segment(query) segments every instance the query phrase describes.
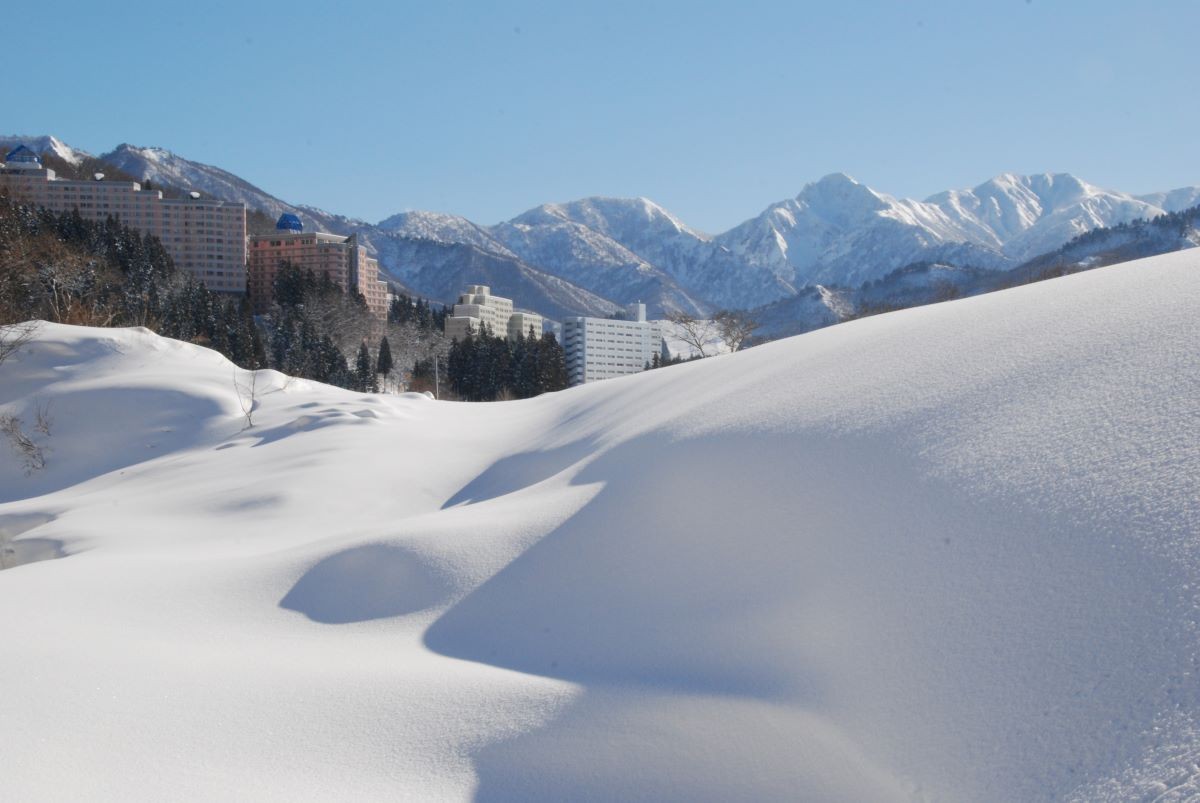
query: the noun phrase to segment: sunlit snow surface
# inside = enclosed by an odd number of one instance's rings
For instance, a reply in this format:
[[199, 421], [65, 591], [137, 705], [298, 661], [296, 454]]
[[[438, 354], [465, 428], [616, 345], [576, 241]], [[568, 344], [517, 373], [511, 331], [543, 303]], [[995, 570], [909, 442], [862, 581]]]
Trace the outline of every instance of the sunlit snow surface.
[[2, 800], [436, 800], [1181, 800], [1200, 791], [1200, 649], [1196, 629], [1200, 542], [1200, 255], [1184, 252], [971, 299], [869, 318], [741, 352], [520, 402], [473, 405], [349, 393], [263, 371], [252, 426], [246, 429], [230, 365], [215, 353], [136, 331], [43, 326], [36, 341], [0, 368], [0, 409], [32, 425], [39, 404], [53, 417], [44, 470], [27, 476], [13, 452], [0, 452], [0, 530], [15, 568], [0, 572], [0, 719], [5, 749]]

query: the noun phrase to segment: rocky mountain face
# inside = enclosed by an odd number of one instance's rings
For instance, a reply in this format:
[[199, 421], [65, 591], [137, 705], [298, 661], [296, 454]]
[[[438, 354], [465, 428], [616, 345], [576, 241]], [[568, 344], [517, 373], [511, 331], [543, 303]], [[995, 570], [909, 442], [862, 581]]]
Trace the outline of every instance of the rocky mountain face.
[[[645, 198], [589, 198], [567, 203], [542, 205], [505, 222], [487, 227], [455, 215], [417, 211], [398, 214], [376, 223], [338, 216], [315, 207], [290, 204], [220, 168], [191, 161], [165, 150], [125, 144], [98, 158], [119, 170], [162, 187], [189, 190], [244, 203], [273, 217], [286, 212], [297, 214], [309, 227], [341, 234], [355, 234], [376, 253], [386, 274], [417, 293], [451, 302], [464, 284], [490, 281], [496, 293], [513, 296], [519, 304], [555, 317], [573, 313], [597, 314], [637, 300], [647, 303], [653, 316], [675, 309], [701, 315], [720, 308], [746, 309], [794, 299], [806, 306], [823, 292], [889, 285], [883, 279], [914, 264], [950, 266], [960, 276], [1009, 271], [1085, 232], [1178, 211], [1200, 204], [1200, 188], [1190, 187], [1140, 196], [1099, 188], [1068, 174], [1001, 175], [970, 189], [945, 191], [922, 201], [897, 198], [875, 190], [843, 174], [833, 174], [804, 187], [796, 197], [770, 205], [762, 213], [715, 237], [693, 229], [667, 210]], [[51, 137], [26, 137], [19, 140], [64, 159], [88, 156]]]

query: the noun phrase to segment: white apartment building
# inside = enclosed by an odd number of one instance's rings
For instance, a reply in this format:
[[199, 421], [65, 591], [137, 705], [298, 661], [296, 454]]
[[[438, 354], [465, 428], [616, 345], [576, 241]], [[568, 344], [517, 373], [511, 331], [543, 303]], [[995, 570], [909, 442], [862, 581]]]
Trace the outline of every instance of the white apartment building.
[[663, 342], [661, 321], [646, 321], [645, 304], [635, 303], [627, 307], [628, 320], [620, 320], [586, 317], [568, 317], [563, 320], [563, 342], [570, 385], [576, 385], [641, 372], [661, 351]]
[[533, 312], [514, 312], [512, 299], [491, 295], [489, 286], [470, 285], [454, 306], [452, 315], [446, 317], [444, 330], [447, 338], [464, 340], [468, 333], [478, 335], [485, 325], [497, 336], [502, 335], [514, 340], [520, 333], [528, 336], [531, 326], [536, 337], [540, 338], [543, 330], [543, 317]]
[[101, 222], [111, 216], [130, 228], [157, 237], [180, 270], [188, 271], [211, 290], [230, 293], [244, 293], [246, 289], [246, 217], [244, 204], [200, 198], [198, 194], [182, 199], [165, 199], [160, 191], [144, 190], [138, 182], [105, 181], [100, 173], [95, 181], [58, 180], [54, 171], [42, 166], [39, 157], [25, 146], [19, 146], [8, 153], [0, 167], [0, 192], [15, 202], [32, 204], [58, 212], [77, 210], [82, 218]]

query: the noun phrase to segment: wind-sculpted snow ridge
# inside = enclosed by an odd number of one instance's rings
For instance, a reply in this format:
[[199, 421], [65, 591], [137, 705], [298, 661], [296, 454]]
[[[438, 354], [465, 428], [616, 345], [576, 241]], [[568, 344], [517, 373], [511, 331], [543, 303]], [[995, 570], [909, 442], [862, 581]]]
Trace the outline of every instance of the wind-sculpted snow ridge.
[[0, 366], [0, 413], [32, 423], [39, 408], [55, 412], [40, 473], [0, 461], [0, 536], [14, 545], [38, 538], [45, 558], [0, 572], [0, 663], [7, 669], [0, 719], [9, 735], [3, 799], [506, 800], [1180, 800], [1200, 785], [1197, 602], [1200, 542], [1200, 351], [1196, 347], [1200, 256], [1182, 252], [982, 296], [859, 320], [740, 352], [518, 402], [467, 404], [357, 394], [264, 372], [247, 406], [247, 378], [214, 353], [137, 331], [42, 326], [35, 341]]

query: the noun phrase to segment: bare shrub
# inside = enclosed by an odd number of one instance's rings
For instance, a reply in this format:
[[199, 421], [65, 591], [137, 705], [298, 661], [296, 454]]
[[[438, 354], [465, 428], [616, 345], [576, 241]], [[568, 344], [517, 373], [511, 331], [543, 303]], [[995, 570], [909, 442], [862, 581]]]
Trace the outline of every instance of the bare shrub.
[[36, 406], [36, 411], [35, 430], [45, 436], [50, 436], [54, 421], [50, 411], [50, 402], [39, 402]]
[[716, 323], [710, 319], [700, 319], [680, 310], [666, 313], [666, 319], [674, 325], [677, 337], [702, 357], [710, 356], [705, 349], [711, 345], [716, 333]]
[[10, 445], [23, 461], [27, 476], [46, 467], [43, 447], [35, 442], [31, 436], [24, 431], [22, 419], [10, 414], [2, 414], [0, 418], [0, 431], [6, 435], [9, 441]]
[[4, 363], [7, 358], [13, 355], [27, 344], [33, 337], [36, 331], [37, 321], [27, 321], [27, 322], [11, 324], [0, 326], [0, 364]]
[[733, 310], [723, 310], [714, 314], [713, 319], [719, 336], [732, 353], [741, 349], [759, 325], [757, 321], [746, 312]]
[[246, 420], [246, 429], [253, 428], [253, 415], [258, 394], [257, 387], [258, 371], [243, 371], [239, 379], [239, 369], [235, 369], [233, 375], [233, 383], [240, 407]]

